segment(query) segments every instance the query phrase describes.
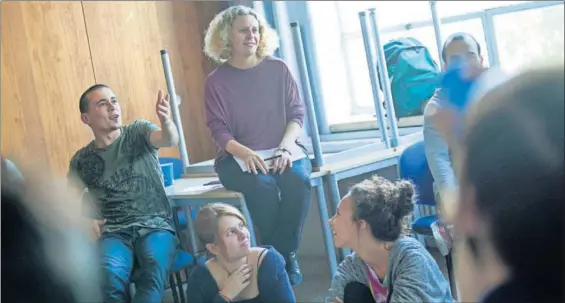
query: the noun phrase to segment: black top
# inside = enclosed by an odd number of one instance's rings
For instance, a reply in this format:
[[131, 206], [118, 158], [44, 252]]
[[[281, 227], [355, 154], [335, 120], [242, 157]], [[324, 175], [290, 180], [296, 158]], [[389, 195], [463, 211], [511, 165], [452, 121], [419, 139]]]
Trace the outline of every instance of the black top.
[[[258, 269], [257, 284], [258, 282], [259, 295], [255, 298], [232, 302], [245, 303], [292, 303], [296, 302], [295, 296], [285, 269], [285, 263], [284, 259], [280, 253], [270, 246], [262, 246], [267, 249], [264, 253], [264, 257]], [[218, 285], [205, 264], [199, 264], [192, 272], [189, 277], [187, 283], [187, 303], [222, 303], [226, 302], [224, 298], [219, 295], [219, 290]]]
[[[520, 281], [517, 279], [513, 279], [498, 286], [491, 291], [485, 294], [482, 303], [553, 303], [553, 302], [557, 303], [564, 302], [565, 299], [563, 295], [563, 288], [554, 288], [548, 289], [532, 281]], [[556, 268], [555, 274], [563, 274], [560, 270]]]

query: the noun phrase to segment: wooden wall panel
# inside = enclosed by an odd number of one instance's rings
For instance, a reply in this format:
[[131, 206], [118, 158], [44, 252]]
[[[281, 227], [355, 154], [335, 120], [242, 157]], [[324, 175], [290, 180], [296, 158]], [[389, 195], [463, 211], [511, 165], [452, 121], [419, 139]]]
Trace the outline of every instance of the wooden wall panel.
[[[203, 3], [158, 1], [152, 2], [116, 1], [112, 2], [83, 2], [86, 25], [90, 44], [96, 82], [108, 84], [113, 89], [119, 98], [124, 114], [124, 122], [129, 123], [140, 118], [147, 119], [154, 122], [158, 121], [154, 106], [158, 89], [167, 90], [159, 50], [165, 49], [169, 50], [176, 91], [182, 101], [180, 108], [187, 147], [191, 162], [203, 161], [212, 158], [215, 154], [215, 147], [205, 126], [203, 102], [203, 80], [210, 71], [203, 62], [207, 61], [202, 52], [203, 28], [200, 22], [208, 23], [217, 11], [218, 3], [210, 2]], [[178, 149], [162, 149], [161, 156], [178, 156]], [[213, 9], [199, 11], [201, 7]]]
[[89, 128], [81, 122], [78, 107], [78, 97], [84, 88], [94, 81], [81, 6], [80, 2], [3, 2], [1, 12], [1, 110], [2, 153], [10, 157], [27, 161], [38, 159], [46, 164], [46, 168], [62, 174], [67, 171], [69, 161], [75, 151], [92, 138]]
[[[79, 120], [78, 97], [86, 88], [95, 83], [105, 83], [113, 88], [121, 102], [126, 124], [140, 118], [158, 122], [154, 107], [158, 89], [167, 90], [159, 51], [165, 49], [169, 50], [177, 94], [182, 98], [180, 110], [191, 163], [214, 158], [216, 148], [205, 125], [203, 94], [204, 79], [214, 66], [202, 53], [204, 31], [212, 17], [227, 6], [226, 1], [173, 1], [135, 2], [131, 1], [69, 2], [2, 2], [2, 41], [1, 45], [2, 93], [2, 153], [13, 158], [39, 157], [56, 173], [63, 174], [67, 171], [68, 162], [75, 151], [93, 139], [90, 129]], [[175, 148], [161, 150], [161, 156], [179, 156]]]

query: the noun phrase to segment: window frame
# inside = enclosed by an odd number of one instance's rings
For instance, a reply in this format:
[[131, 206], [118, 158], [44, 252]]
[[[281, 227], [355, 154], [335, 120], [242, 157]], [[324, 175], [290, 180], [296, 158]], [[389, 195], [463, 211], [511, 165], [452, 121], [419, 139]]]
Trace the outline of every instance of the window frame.
[[[491, 66], [500, 64], [499, 56], [499, 52], [493, 20], [495, 16], [508, 14], [554, 6], [555, 5], [563, 5], [565, 1], [530, 1], [532, 2], [510, 4], [510, 5], [450, 16], [440, 17], [440, 21], [441, 25], [477, 19], [481, 20], [483, 28], [483, 32], [490, 64]], [[350, 133], [355, 137], [354, 133], [371, 131], [377, 129], [377, 122], [376, 117], [369, 118], [363, 119], [363, 121], [339, 123], [329, 123], [330, 135], [326, 135], [323, 139], [330, 139], [330, 137], [346, 138], [346, 134]], [[400, 24], [381, 29], [380, 34], [387, 34], [430, 26], [434, 27], [430, 12], [430, 18], [426, 20], [409, 23]], [[366, 111], [370, 106], [359, 106], [354, 97], [355, 93], [352, 87], [352, 71], [348, 63], [346, 64], [347, 76], [353, 112]], [[362, 32], [345, 32], [342, 30], [339, 34], [342, 45], [341, 49], [344, 56], [348, 57], [348, 51], [346, 45], [348, 40], [362, 38]], [[420, 125], [414, 125], [414, 119], [407, 119], [411, 121], [408, 121], [404, 118], [399, 120], [398, 127], [401, 128], [422, 126]], [[341, 13], [338, 13], [338, 22], [339, 28], [343, 28]], [[334, 5], [337, 7], [337, 1], [334, 1]], [[337, 136], [332, 136], [332, 134], [341, 134]]]

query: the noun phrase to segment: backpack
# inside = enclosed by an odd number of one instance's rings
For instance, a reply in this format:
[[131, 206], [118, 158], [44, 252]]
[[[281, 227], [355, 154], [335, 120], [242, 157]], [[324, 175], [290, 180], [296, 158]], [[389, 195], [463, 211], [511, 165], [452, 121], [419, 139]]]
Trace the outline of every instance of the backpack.
[[[383, 47], [389, 76], [394, 107], [397, 118], [422, 115], [426, 103], [431, 98], [435, 91], [441, 84], [441, 69], [431, 56], [429, 51], [424, 45], [414, 38], [409, 37], [407, 38], [400, 38], [390, 41]], [[383, 85], [382, 79], [380, 85], [382, 90]]]

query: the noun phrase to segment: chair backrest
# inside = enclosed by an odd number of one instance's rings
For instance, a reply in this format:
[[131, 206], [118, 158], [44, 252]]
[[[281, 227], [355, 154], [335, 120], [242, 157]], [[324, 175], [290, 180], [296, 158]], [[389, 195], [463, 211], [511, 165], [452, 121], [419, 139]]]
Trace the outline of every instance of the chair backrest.
[[165, 164], [172, 163], [173, 165], [173, 169], [174, 179], [180, 179], [182, 176], [184, 170], [182, 160], [177, 158], [167, 157], [160, 157], [159, 160], [160, 164]]
[[399, 160], [399, 174], [401, 179], [407, 179], [414, 183], [417, 194], [417, 199], [416, 204], [431, 205], [436, 205], [435, 197], [433, 187], [434, 180], [428, 165], [425, 153], [425, 149], [423, 140], [414, 143], [405, 149], [402, 153]]

